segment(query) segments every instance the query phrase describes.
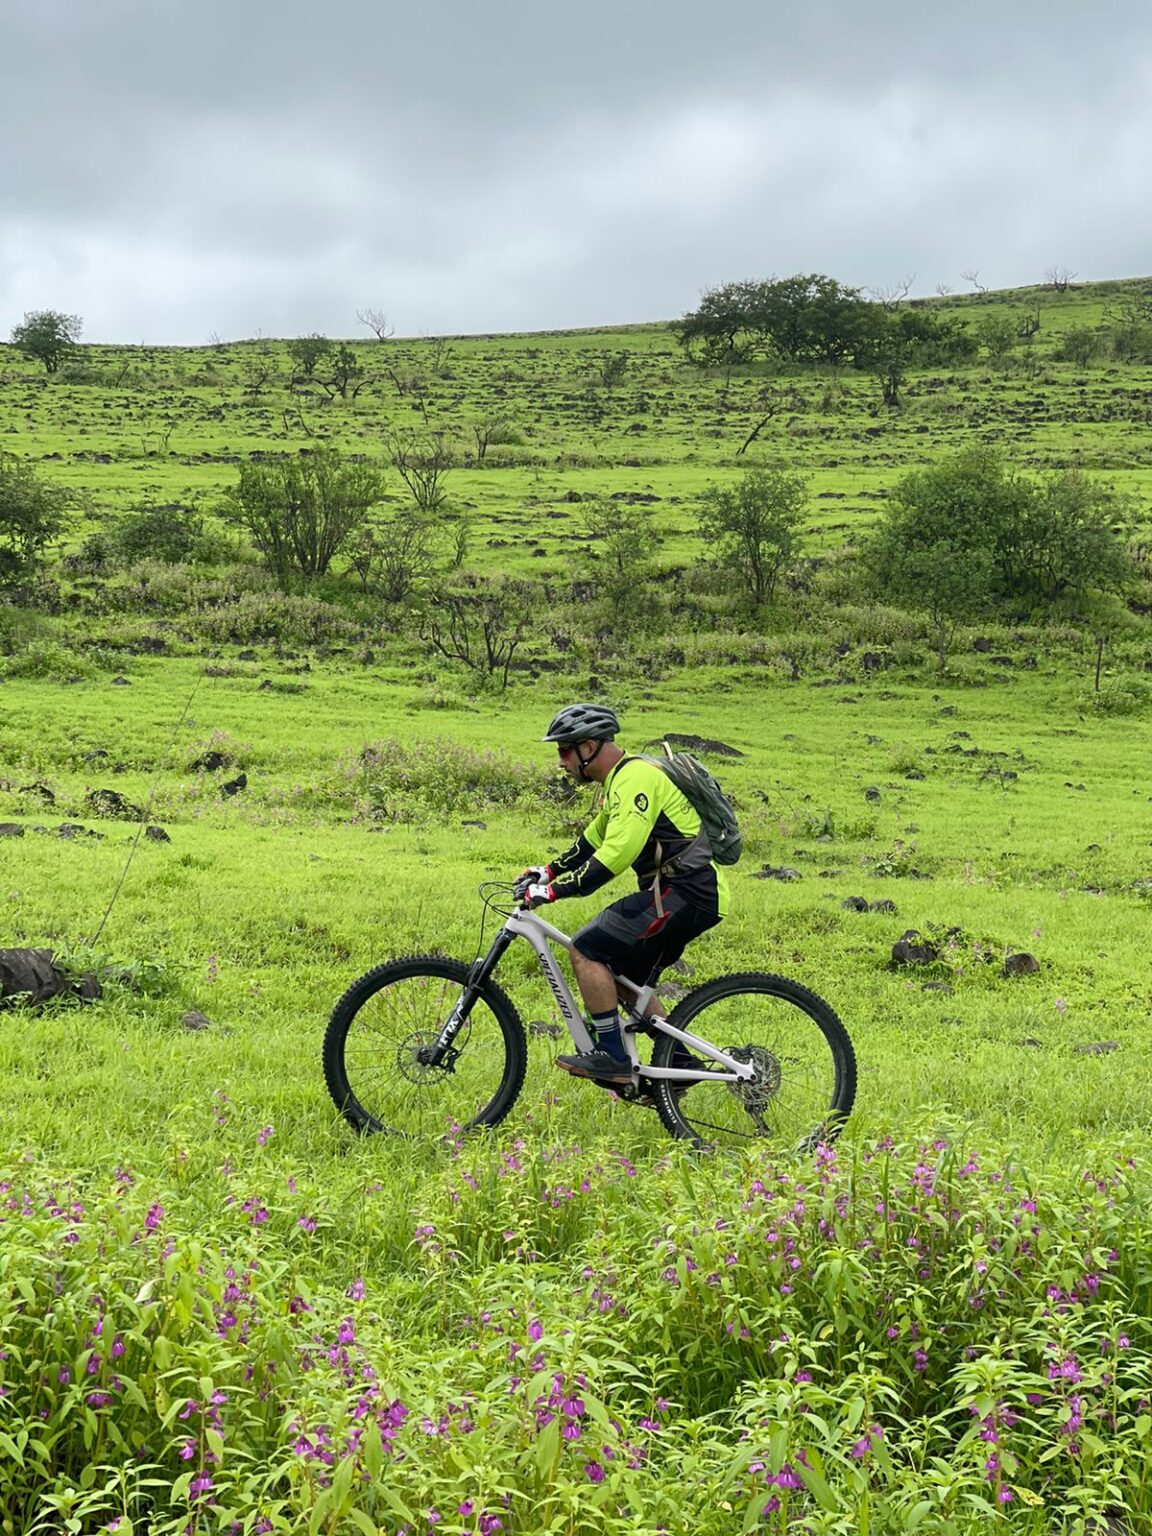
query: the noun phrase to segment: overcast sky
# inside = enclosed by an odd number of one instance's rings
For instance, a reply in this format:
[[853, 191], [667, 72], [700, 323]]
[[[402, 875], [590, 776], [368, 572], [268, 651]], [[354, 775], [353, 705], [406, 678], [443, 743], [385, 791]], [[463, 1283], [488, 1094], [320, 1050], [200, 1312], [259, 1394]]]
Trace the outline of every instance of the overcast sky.
[[83, 315], [86, 340], [200, 343], [210, 336], [357, 334], [356, 309], [384, 309], [400, 335], [549, 328], [669, 318], [694, 307], [703, 289], [727, 280], [821, 270], [849, 283], [883, 288], [911, 275], [923, 294], [973, 268], [990, 287], [1036, 282], [1054, 264], [1094, 279], [1152, 273], [1152, 4], [1145, 0], [790, 0], [321, 0], [0, 0], [0, 337], [29, 309], [54, 307]]

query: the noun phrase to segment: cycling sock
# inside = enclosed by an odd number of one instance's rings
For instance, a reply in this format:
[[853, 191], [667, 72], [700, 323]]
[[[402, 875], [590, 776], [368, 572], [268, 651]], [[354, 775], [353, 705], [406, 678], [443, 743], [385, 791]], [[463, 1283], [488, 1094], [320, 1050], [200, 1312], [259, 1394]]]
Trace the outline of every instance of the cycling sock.
[[606, 1052], [619, 1061], [628, 1061], [628, 1056], [621, 1036], [619, 1011], [615, 1008], [605, 1013], [589, 1013], [598, 1049]]

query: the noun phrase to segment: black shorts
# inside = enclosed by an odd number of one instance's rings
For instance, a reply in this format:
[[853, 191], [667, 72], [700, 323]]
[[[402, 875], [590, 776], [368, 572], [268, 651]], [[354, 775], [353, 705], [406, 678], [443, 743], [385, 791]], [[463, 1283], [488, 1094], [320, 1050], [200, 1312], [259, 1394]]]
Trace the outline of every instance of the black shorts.
[[652, 890], [638, 891], [608, 906], [574, 935], [573, 946], [587, 959], [606, 964], [614, 972], [641, 986], [654, 984], [663, 970], [678, 960], [689, 942], [721, 921], [716, 908], [702, 907], [687, 901], [672, 885], [662, 890], [663, 918], [657, 912]]

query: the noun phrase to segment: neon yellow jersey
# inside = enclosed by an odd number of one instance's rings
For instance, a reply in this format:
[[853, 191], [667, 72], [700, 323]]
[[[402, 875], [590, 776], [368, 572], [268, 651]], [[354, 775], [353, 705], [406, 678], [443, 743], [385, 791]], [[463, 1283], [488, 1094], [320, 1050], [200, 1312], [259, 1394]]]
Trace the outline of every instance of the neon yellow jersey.
[[659, 868], [663, 885], [674, 885], [688, 898], [707, 905], [716, 904], [720, 916], [727, 914], [730, 887], [724, 870], [714, 862], [688, 859], [681, 870], [676, 861], [687, 853], [701, 829], [701, 820], [694, 807], [657, 764], [641, 758], [625, 757], [611, 770], [603, 784], [603, 804], [574, 847], [552, 864], [553, 880], [558, 895], [586, 894], [631, 866], [635, 870], [641, 889], [650, 887]]

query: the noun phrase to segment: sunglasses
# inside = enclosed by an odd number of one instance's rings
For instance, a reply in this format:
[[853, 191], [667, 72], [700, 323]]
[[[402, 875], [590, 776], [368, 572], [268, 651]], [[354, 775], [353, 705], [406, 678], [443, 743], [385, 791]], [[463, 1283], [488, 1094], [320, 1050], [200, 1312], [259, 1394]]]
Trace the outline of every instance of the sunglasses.
[[577, 749], [578, 743], [557, 743], [558, 756], [563, 757]]

